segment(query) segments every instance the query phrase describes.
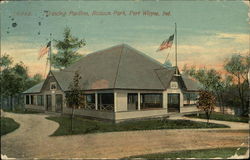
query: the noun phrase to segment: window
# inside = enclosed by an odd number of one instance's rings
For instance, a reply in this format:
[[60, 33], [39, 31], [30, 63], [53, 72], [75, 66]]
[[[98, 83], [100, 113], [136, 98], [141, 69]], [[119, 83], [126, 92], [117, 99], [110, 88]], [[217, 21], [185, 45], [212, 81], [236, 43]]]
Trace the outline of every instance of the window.
[[172, 89], [177, 89], [178, 87], [178, 83], [176, 82], [172, 82], [171, 81], [170, 86]]
[[56, 90], [57, 88], [56, 82], [51, 82], [50, 85], [50, 90]]
[[29, 95], [26, 95], [26, 104], [30, 104], [29, 99]]
[[43, 101], [44, 103], [43, 95], [38, 95], [37, 98], [37, 105], [42, 106], [44, 105]]
[[184, 93], [184, 105], [188, 106], [186, 105], [192, 105], [196, 104], [197, 98], [198, 98], [198, 94], [196, 93]]
[[113, 111], [114, 109], [114, 94], [112, 93], [98, 93], [98, 109], [100, 110], [104, 110]]
[[148, 93], [146, 94], [141, 94], [141, 107], [142, 109], [153, 108], [162, 108], [162, 103], [163, 99], [162, 98], [162, 94], [158, 93]]
[[86, 98], [86, 102], [89, 103], [95, 103], [95, 94], [85, 94]]

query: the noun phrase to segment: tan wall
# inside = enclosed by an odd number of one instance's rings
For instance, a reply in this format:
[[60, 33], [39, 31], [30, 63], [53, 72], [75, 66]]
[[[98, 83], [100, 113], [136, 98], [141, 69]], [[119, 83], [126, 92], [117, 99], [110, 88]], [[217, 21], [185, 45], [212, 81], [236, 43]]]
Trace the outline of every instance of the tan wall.
[[180, 112], [183, 113], [194, 112], [198, 111], [198, 108], [194, 105], [190, 106], [185, 106], [180, 108]]
[[165, 109], [156, 109], [154, 110], [146, 110], [134, 111], [118, 112], [115, 113], [115, 120], [120, 120], [129, 119], [138, 118], [153, 117], [157, 117], [166, 116], [167, 114], [167, 110]]
[[117, 91], [116, 94], [117, 98], [116, 96], [116, 110], [117, 112], [122, 111], [126, 111], [128, 110], [127, 105], [127, 92]]
[[44, 106], [30, 105], [25, 105], [25, 109], [28, 109], [40, 111], [45, 111], [45, 107]]
[[168, 102], [167, 98], [168, 100], [168, 95], [166, 91], [164, 91], [163, 94], [163, 108], [166, 108], [167, 110], [168, 106]]
[[[79, 109], [75, 109], [75, 115], [80, 115], [88, 117], [92, 117], [96, 118], [105, 119], [114, 120], [114, 112], [107, 112], [103, 111], [89, 110]], [[72, 113], [72, 109], [67, 107], [65, 109], [64, 107], [63, 113], [66, 114], [70, 114]]]

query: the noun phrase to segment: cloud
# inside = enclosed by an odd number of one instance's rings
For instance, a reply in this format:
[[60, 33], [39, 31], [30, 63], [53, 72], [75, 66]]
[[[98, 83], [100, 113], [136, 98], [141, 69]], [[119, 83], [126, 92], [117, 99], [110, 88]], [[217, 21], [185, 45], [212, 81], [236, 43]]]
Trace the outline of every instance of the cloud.
[[248, 16], [247, 20], [250, 25], [250, 2], [247, 0], [243, 0], [242, 2], [248, 6]]
[[[220, 68], [224, 62], [226, 58], [229, 58], [233, 53], [249, 54], [248, 48], [249, 44], [249, 35], [241, 33], [229, 33], [221, 32], [214, 34], [207, 35], [188, 36], [182, 38], [187, 38], [179, 42], [178, 47], [178, 63], [181, 68], [185, 64], [201, 66], [208, 66]], [[29, 67], [29, 73], [32, 75], [38, 72], [39, 73], [44, 74], [45, 67], [46, 63], [46, 57], [44, 57], [40, 60], [37, 60], [38, 52], [40, 48], [39, 44], [35, 44], [31, 45], [23, 42], [6, 43], [6, 41], [2, 43], [1, 49], [2, 53], [6, 53], [14, 57], [15, 62], [23, 61], [25, 65]], [[129, 45], [164, 64], [164, 62], [169, 52], [169, 59], [174, 63], [174, 44], [171, 49], [172, 50], [168, 49], [161, 52], [156, 52], [156, 50], [159, 46], [161, 42], [159, 40], [159, 43], [154, 40], [146, 41], [137, 41], [133, 39], [133, 41], [129, 41], [128, 44]], [[93, 52], [119, 44], [118, 42], [108, 41], [107, 42], [95, 43], [90, 43], [77, 51], [82, 55], [86, 55]], [[54, 48], [52, 49], [54, 54], [58, 51]]]
[[223, 39], [229, 39], [234, 41], [232, 42], [238, 43], [242, 43], [246, 44], [244, 43], [249, 43], [249, 35], [247, 34], [231, 33], [219, 33], [215, 36], [218, 38]]
[[0, 4], [4, 4], [5, 2], [5, 4], [9, 2], [10, 1], [5, 0], [1, 0], [0, 3]]

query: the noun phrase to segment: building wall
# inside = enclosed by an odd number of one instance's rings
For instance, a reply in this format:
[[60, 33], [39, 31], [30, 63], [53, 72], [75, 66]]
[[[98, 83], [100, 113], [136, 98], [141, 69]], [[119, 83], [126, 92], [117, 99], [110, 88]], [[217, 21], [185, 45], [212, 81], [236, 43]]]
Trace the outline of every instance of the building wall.
[[[180, 111], [181, 113], [198, 111], [195, 106], [183, 106], [184, 99], [183, 95], [182, 86], [179, 84], [177, 88], [171, 88], [171, 85], [166, 91], [160, 91], [154, 90], [156, 91], [146, 90], [104, 90], [88, 91], [84, 93], [95, 93], [93, 94], [102, 93], [114, 93], [116, 96], [114, 100], [115, 108], [114, 112], [94, 110], [90, 110], [78, 109], [75, 110], [75, 114], [90, 117], [94, 117], [104, 119], [114, 120], [118, 121], [128, 119], [140, 118], [151, 117], [158, 117], [167, 116], [168, 112], [167, 107], [168, 109], [168, 93], [176, 93], [180, 94]], [[145, 93], [163, 93], [163, 108], [157, 108], [145, 110], [128, 111], [127, 98], [128, 93], [136, 93], [139, 95]], [[65, 94], [57, 83], [57, 90], [50, 90], [50, 82], [56, 82], [55, 78], [52, 76], [46, 80], [41, 93], [36, 94], [34, 95], [44, 95], [44, 106], [30, 105], [24, 106], [28, 109], [34, 109], [44, 111], [46, 111], [46, 95], [51, 95], [52, 107], [52, 112], [55, 112], [56, 106], [56, 94], [63, 94], [63, 103], [62, 114], [71, 114], [72, 110], [66, 106], [65, 98]], [[140, 98], [137, 99], [140, 100]], [[35, 103], [36, 105], [36, 99]]]
[[116, 94], [117, 98], [116, 96], [116, 112], [122, 111], [126, 111], [128, 110], [127, 103], [127, 92], [119, 91], [117, 91]]
[[[114, 120], [114, 112], [103, 111], [93, 110], [92, 110], [76, 109], [75, 108], [74, 114], [77, 115], [89, 117], [98, 118], [103, 119]], [[72, 114], [72, 109], [67, 107], [65, 109], [64, 107], [63, 114]]]
[[120, 112], [116, 112], [115, 115], [115, 120], [118, 121], [128, 119], [145, 118], [156, 117], [160, 117], [167, 116], [167, 110], [165, 109], [155, 109], [153, 110], [148, 110], [132, 111]]
[[[40, 95], [44, 95], [39, 93], [34, 94], [36, 93], [32, 94], [25, 94], [24, 97], [25, 95], [24, 100], [24, 105], [25, 103], [24, 107], [25, 109], [34, 110], [41, 111], [45, 111], [45, 106], [43, 105], [37, 105], [37, 96]], [[28, 95], [30, 100], [31, 100], [31, 95], [34, 96], [34, 100], [33, 98], [34, 102], [34, 104], [26, 104], [26, 95]]]
[[128, 111], [128, 107], [127, 103], [128, 99], [128, 93], [134, 93], [138, 94], [149, 93], [162, 93], [162, 91], [158, 91], [142, 90], [115, 90], [114, 93], [115, 91], [117, 96], [116, 99], [116, 110], [117, 112], [124, 111]]
[[180, 108], [180, 112], [183, 113], [196, 112], [198, 111], [198, 107], [197, 109], [196, 105], [191, 105], [193, 106], [185, 106]]
[[25, 109], [32, 110], [33, 110], [44, 112], [45, 111], [45, 107], [44, 106], [30, 105], [25, 105]]

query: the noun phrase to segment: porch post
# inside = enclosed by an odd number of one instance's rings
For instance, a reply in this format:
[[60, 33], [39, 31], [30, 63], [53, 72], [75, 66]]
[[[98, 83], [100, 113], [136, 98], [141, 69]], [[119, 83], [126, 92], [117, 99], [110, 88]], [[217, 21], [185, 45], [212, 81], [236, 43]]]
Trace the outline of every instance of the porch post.
[[32, 99], [31, 95], [29, 95], [29, 103], [31, 106], [31, 99]]
[[98, 94], [99, 93], [95, 92], [95, 110], [98, 110]]
[[34, 99], [34, 104], [37, 105], [38, 105], [37, 100], [37, 95], [33, 95]]
[[116, 112], [117, 108], [117, 101], [116, 103], [117, 97], [117, 92], [114, 92], [114, 112]]
[[138, 110], [142, 109], [140, 107], [140, 100], [141, 102], [140, 97], [140, 92], [138, 92]]
[[24, 95], [24, 105], [26, 105], [26, 96], [28, 95]]
[[167, 103], [168, 105], [168, 99], [167, 98], [168, 94], [167, 91], [164, 91], [163, 94], [163, 108], [167, 108], [166, 109], [168, 108]]

